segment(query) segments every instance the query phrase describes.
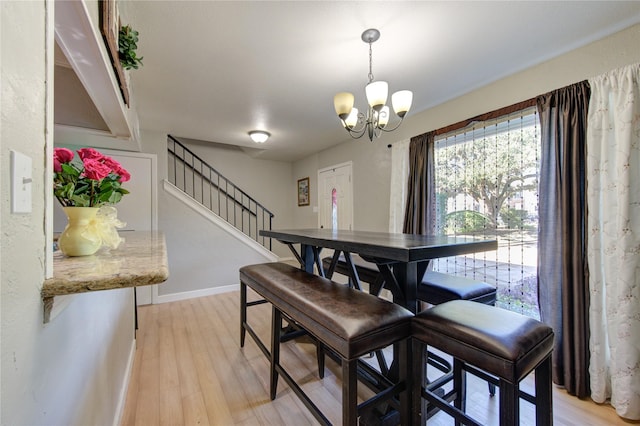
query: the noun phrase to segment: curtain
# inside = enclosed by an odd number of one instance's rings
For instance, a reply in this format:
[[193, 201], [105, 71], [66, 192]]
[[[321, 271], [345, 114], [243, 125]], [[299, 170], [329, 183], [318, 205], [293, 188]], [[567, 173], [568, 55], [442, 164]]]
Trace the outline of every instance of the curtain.
[[590, 88], [586, 81], [539, 96], [537, 102], [541, 126], [541, 148], [539, 198], [538, 292], [541, 320], [554, 328], [555, 338], [553, 356], [553, 381], [578, 397], [589, 396], [588, 361], [588, 307], [589, 299], [585, 241], [586, 210], [585, 198], [586, 126]]
[[407, 185], [409, 170], [409, 148], [410, 140], [407, 139], [394, 143], [391, 148], [391, 172], [390, 195], [389, 232], [394, 233], [401, 233], [403, 228], [404, 218], [404, 208], [406, 203]]
[[433, 233], [435, 226], [435, 204], [434, 200], [435, 195], [434, 162], [434, 131], [411, 138], [409, 150], [409, 172], [407, 190], [407, 197], [403, 229], [404, 233], [425, 235]]
[[608, 398], [619, 415], [629, 419], [640, 420], [640, 85], [640, 64], [635, 64], [589, 80], [593, 92], [589, 109], [587, 143], [588, 220], [589, 238], [588, 259], [590, 274], [591, 305], [589, 314], [591, 334], [590, 345], [591, 396], [597, 402], [605, 402]]

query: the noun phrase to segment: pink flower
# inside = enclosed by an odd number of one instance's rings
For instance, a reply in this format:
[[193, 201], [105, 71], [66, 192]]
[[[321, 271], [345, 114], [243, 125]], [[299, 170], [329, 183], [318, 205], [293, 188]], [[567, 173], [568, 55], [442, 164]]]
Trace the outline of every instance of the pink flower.
[[58, 159], [61, 163], [67, 163], [71, 161], [73, 159], [74, 155], [73, 151], [70, 150], [66, 148], [54, 148], [54, 157]]
[[119, 175], [119, 180], [121, 183], [129, 181], [131, 177], [128, 171], [123, 168], [121, 168], [115, 172]]
[[127, 170], [123, 168], [119, 162], [115, 160], [110, 157], [104, 156], [102, 159], [103, 164], [111, 168], [112, 172], [119, 176], [118, 177], [120, 182], [125, 182], [129, 181], [131, 176]]
[[92, 148], [82, 148], [77, 150], [79, 156], [83, 161], [87, 159], [90, 159], [101, 160], [104, 158], [103, 154]]
[[66, 148], [54, 148], [54, 172], [58, 173], [62, 172], [62, 168], [61, 164], [65, 163], [69, 163], [74, 157], [74, 153], [70, 150]]
[[101, 162], [95, 159], [89, 158], [84, 160], [83, 159], [84, 166], [84, 170], [83, 175], [88, 178], [92, 180], [100, 181], [110, 174], [112, 170], [107, 166]]
[[109, 167], [114, 173], [118, 173], [117, 172], [121, 167], [120, 163], [110, 157], [104, 156], [102, 159], [102, 163]]

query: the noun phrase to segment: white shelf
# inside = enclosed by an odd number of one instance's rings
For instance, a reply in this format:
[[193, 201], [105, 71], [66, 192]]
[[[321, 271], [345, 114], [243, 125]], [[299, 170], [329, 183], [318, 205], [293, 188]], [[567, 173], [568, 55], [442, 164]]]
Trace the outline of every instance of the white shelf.
[[55, 3], [55, 38], [70, 65], [77, 75], [102, 118], [109, 128], [109, 132], [100, 132], [91, 129], [73, 128], [66, 126], [55, 126], [56, 142], [71, 143], [83, 140], [83, 145], [90, 144], [97, 147], [106, 147], [139, 151], [139, 133], [137, 116], [134, 110], [126, 106], [108, 53], [97, 23], [93, 24], [86, 2], [81, 1], [63, 1]]

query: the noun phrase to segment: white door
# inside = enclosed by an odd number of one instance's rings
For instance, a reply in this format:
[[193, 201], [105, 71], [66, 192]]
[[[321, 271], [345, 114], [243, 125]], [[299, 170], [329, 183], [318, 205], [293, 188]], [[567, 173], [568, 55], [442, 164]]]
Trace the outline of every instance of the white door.
[[353, 230], [353, 206], [352, 183], [352, 163], [349, 162], [319, 170], [318, 175], [318, 194], [319, 216], [319, 227], [329, 229], [340, 229]]

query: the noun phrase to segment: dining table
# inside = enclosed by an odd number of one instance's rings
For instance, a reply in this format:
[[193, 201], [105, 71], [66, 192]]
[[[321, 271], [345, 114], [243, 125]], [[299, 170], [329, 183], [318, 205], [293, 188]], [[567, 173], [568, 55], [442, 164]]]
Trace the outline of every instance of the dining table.
[[376, 264], [385, 280], [385, 286], [392, 294], [394, 303], [400, 304], [414, 314], [418, 312], [417, 287], [422, 280], [431, 260], [438, 258], [469, 254], [497, 249], [497, 240], [464, 236], [423, 235], [353, 230], [340, 230], [321, 228], [303, 229], [261, 230], [259, 235], [274, 239], [288, 246], [304, 270], [311, 273], [316, 272], [330, 279], [333, 272], [331, 267], [327, 272], [322, 266], [321, 253], [323, 249], [334, 250], [332, 265], [336, 263], [340, 255], [344, 256], [350, 271], [349, 278], [358, 284], [359, 280], [356, 269], [351, 261], [351, 254], [358, 254], [365, 260]]

